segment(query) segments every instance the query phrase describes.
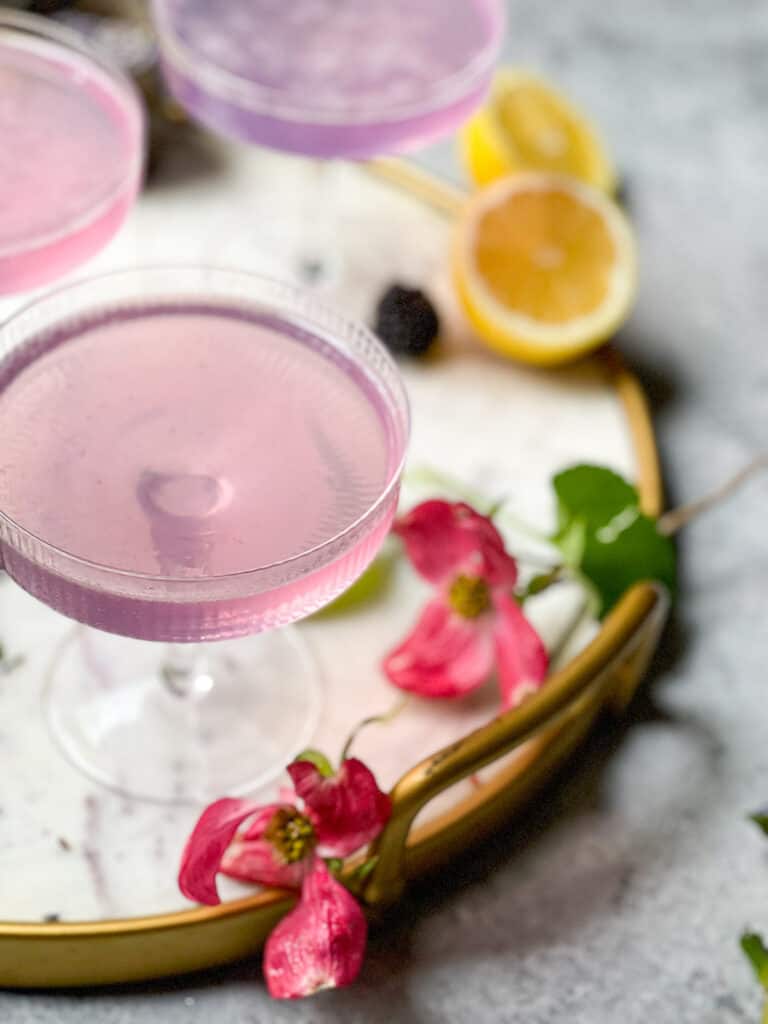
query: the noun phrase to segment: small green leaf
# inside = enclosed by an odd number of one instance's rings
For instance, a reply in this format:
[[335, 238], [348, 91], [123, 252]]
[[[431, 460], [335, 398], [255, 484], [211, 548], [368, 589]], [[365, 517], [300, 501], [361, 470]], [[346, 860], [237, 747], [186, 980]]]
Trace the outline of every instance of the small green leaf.
[[338, 876], [343, 867], [343, 860], [340, 858], [325, 858], [325, 862], [332, 875]]
[[638, 508], [639, 501], [636, 489], [618, 474], [604, 467], [588, 465], [578, 465], [558, 473], [553, 479], [553, 485], [558, 501], [559, 533], [576, 519], [582, 520], [595, 528], [605, 525], [627, 508]]
[[298, 755], [294, 760], [297, 761], [306, 761], [312, 763], [318, 770], [323, 777], [329, 778], [334, 775], [334, 770], [329, 760], [325, 755], [318, 751], [313, 749], [307, 749]]
[[764, 810], [753, 814], [749, 816], [751, 821], [752, 821], [762, 830], [764, 834], [768, 835], [768, 810]]
[[534, 576], [530, 579], [524, 592], [521, 596], [521, 600], [534, 596], [543, 592], [549, 587], [552, 582], [552, 573], [542, 573]]
[[546, 591], [548, 588], [564, 579], [563, 570], [564, 566], [556, 566], [546, 572], [537, 574], [530, 579], [523, 593], [521, 594], [519, 599], [521, 603], [528, 598]]
[[749, 960], [761, 985], [768, 991], [768, 951], [760, 935], [753, 933], [744, 933], [740, 939], [741, 948]]
[[580, 464], [554, 476], [553, 485], [557, 498], [558, 528], [552, 540], [560, 549], [567, 564], [592, 585], [597, 596], [599, 616], [607, 614], [629, 587], [642, 580], [660, 581], [674, 594], [676, 578], [676, 557], [673, 541], [659, 532], [656, 520], [642, 513], [636, 489], [616, 473], [603, 467]]
[[380, 597], [387, 589], [391, 581], [396, 558], [395, 551], [391, 549], [381, 553], [352, 585], [337, 598], [314, 614], [314, 618], [328, 617], [349, 612]]
[[353, 873], [355, 880], [361, 882], [369, 876], [377, 865], [379, 858], [378, 856], [374, 856], [367, 859], [356, 868]]

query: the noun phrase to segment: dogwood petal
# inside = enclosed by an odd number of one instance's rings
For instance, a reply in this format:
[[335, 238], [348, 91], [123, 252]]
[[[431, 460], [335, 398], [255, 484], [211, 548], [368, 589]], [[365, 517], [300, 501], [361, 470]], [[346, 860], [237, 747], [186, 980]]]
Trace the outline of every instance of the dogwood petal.
[[498, 591], [493, 598], [496, 611], [494, 629], [497, 669], [502, 698], [502, 706], [504, 710], [517, 706], [528, 696], [539, 689], [546, 677], [548, 669], [548, 656], [541, 638], [525, 616], [522, 609], [511, 595]]
[[305, 997], [323, 989], [343, 987], [352, 983], [359, 973], [363, 959], [367, 935], [367, 924], [361, 908], [344, 886], [333, 878], [322, 859], [317, 858], [305, 880], [299, 903], [273, 930], [266, 943], [264, 957], [264, 972], [270, 994], [278, 999], [295, 999]]
[[489, 676], [493, 667], [493, 646], [489, 626], [490, 615], [468, 620], [456, 614], [442, 596], [428, 602], [411, 634], [383, 660], [382, 669], [392, 683], [402, 689], [427, 697], [459, 697], [479, 687]]
[[468, 572], [483, 577], [492, 585], [514, 585], [517, 577], [516, 561], [505, 551], [503, 539], [489, 518], [481, 515], [464, 502], [453, 503], [438, 499], [421, 503], [396, 522], [394, 530], [403, 540], [409, 557], [416, 570], [430, 582], [440, 585], [447, 583], [460, 572]]
[[298, 760], [287, 767], [297, 794], [304, 802], [306, 811], [312, 820], [318, 842], [317, 852], [322, 856], [344, 858], [366, 845], [379, 834], [391, 815], [391, 802], [389, 796], [380, 790], [370, 769], [358, 759], [350, 758], [345, 760], [336, 774], [331, 777], [324, 777], [312, 762]]
[[307, 857], [288, 865], [273, 844], [262, 838], [266, 829], [276, 812], [284, 809], [285, 805], [275, 804], [265, 809], [268, 813], [258, 815], [245, 834], [235, 837], [224, 852], [219, 870], [231, 879], [236, 879], [240, 882], [251, 882], [261, 886], [274, 886], [284, 889], [300, 889], [307, 869]]
[[182, 855], [178, 878], [179, 887], [187, 898], [203, 904], [216, 905], [221, 901], [216, 887], [216, 875], [220, 870], [222, 859], [239, 826], [248, 818], [261, 811], [273, 813], [269, 808], [264, 808], [250, 801], [230, 798], [224, 798], [213, 803], [203, 811], [187, 841]]

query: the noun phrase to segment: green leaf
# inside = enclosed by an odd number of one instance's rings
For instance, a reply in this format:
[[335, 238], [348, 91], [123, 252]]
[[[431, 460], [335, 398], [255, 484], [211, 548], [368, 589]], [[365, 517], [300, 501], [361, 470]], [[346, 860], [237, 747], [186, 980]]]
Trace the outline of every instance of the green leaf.
[[655, 521], [649, 517], [639, 514], [629, 526], [617, 532], [608, 539], [601, 536], [601, 531], [588, 533], [580, 569], [596, 588], [601, 602], [600, 615], [605, 615], [632, 585], [643, 580], [653, 580], [661, 582], [674, 594], [676, 575], [676, 556], [673, 542], [659, 533]]
[[558, 528], [552, 540], [560, 549], [567, 564], [580, 573], [596, 592], [599, 616], [607, 614], [629, 587], [642, 580], [654, 580], [662, 583], [674, 594], [676, 578], [676, 556], [673, 541], [659, 532], [656, 520], [642, 513], [636, 489], [616, 473], [603, 467], [580, 465], [557, 474], [553, 479], [558, 511]]
[[325, 858], [325, 862], [332, 875], [338, 876], [343, 867], [343, 860], [340, 858]]
[[331, 617], [338, 614], [345, 614], [373, 601], [383, 595], [390, 585], [396, 558], [394, 548], [381, 553], [351, 586], [332, 602], [314, 614], [314, 618]]
[[564, 579], [563, 566], [559, 565], [548, 571], [534, 575], [529, 581], [523, 592], [519, 595], [518, 600], [521, 605], [528, 598], [544, 592], [552, 586]]
[[329, 760], [325, 755], [318, 751], [313, 749], [307, 749], [298, 755], [294, 760], [297, 761], [306, 761], [312, 763], [318, 770], [323, 777], [328, 778], [334, 776], [334, 770]]
[[553, 479], [553, 485], [558, 502], [558, 533], [571, 525], [574, 520], [579, 519], [595, 528], [605, 525], [627, 508], [638, 508], [639, 500], [636, 489], [618, 474], [604, 467], [588, 465], [578, 465], [558, 473]]
[[764, 834], [768, 835], [768, 810], [764, 810], [753, 814], [749, 816], [751, 821], [752, 821], [762, 830]]
[[740, 944], [743, 951], [749, 960], [758, 979], [762, 986], [768, 991], [768, 951], [760, 935], [753, 933], [746, 933], [741, 936]]

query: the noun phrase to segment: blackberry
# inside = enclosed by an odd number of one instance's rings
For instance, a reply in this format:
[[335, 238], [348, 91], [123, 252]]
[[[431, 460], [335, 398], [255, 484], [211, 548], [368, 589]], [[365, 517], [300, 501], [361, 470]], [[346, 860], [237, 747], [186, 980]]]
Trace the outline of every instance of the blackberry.
[[44, 14], [48, 14], [56, 12], [66, 7], [71, 6], [71, 0], [28, 0], [23, 4], [17, 4], [17, 6], [23, 6], [35, 13]]
[[438, 336], [439, 328], [439, 318], [429, 299], [419, 289], [412, 289], [399, 284], [393, 284], [383, 293], [376, 307], [374, 330], [381, 340], [393, 353], [414, 356], [422, 356], [428, 351]]

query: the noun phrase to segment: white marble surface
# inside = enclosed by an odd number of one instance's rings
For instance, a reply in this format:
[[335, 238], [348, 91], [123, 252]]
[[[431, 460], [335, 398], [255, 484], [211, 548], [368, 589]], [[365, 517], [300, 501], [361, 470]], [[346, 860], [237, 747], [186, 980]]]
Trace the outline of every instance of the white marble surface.
[[[214, 1019], [225, 1024], [438, 1024], [553, 1024], [743, 1024], [759, 1020], [759, 995], [735, 943], [744, 925], [768, 927], [768, 868], [765, 845], [744, 815], [768, 799], [766, 573], [765, 515], [768, 481], [759, 479], [726, 506], [690, 528], [682, 542], [683, 586], [678, 620], [627, 725], [606, 724], [560, 786], [547, 795], [528, 819], [410, 895], [399, 914], [375, 933], [358, 986], [302, 1005], [274, 1005], [264, 995], [257, 962], [197, 979], [107, 993], [0, 995], [0, 1021], [15, 1024], [205, 1024]], [[765, 229], [768, 69], [768, 8], [758, 0], [672, 2], [511, 0], [508, 56], [557, 77], [594, 114], [618, 155], [641, 244], [642, 283], [639, 307], [621, 338], [623, 349], [644, 375], [654, 401], [672, 495], [680, 501], [700, 494], [767, 445], [768, 425], [765, 325], [768, 320], [768, 234]], [[443, 148], [428, 159], [447, 167]]]

